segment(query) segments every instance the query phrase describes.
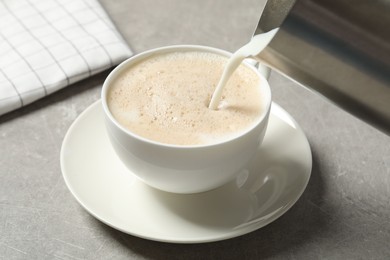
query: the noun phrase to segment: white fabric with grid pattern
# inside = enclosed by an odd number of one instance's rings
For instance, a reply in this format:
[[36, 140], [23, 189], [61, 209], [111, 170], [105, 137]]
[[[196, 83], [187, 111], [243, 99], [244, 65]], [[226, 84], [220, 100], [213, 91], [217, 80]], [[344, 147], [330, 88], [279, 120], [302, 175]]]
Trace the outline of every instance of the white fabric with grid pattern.
[[21, 107], [73, 83], [114, 66], [130, 56], [132, 52], [118, 32], [102, 7], [96, 0], [0, 0], [0, 115]]

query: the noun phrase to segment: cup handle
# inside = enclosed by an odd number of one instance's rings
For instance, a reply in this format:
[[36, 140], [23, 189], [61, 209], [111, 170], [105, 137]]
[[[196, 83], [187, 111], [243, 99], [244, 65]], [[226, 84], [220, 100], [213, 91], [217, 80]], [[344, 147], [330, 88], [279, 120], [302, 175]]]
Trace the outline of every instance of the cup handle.
[[268, 80], [270, 76], [271, 70], [269, 67], [263, 64], [258, 62], [257, 60], [251, 59], [246, 59], [247, 62], [256, 67], [261, 75], [262, 75]]
[[271, 73], [271, 69], [267, 66], [261, 63], [258, 63], [258, 70], [260, 73], [261, 74], [262, 74], [268, 81]]

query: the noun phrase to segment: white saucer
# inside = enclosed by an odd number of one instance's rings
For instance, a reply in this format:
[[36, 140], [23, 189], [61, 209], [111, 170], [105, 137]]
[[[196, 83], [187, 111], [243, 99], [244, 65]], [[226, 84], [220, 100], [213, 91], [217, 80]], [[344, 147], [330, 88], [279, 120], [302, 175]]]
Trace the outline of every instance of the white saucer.
[[112, 149], [105, 131], [101, 101], [96, 101], [77, 118], [68, 131], [62, 144], [61, 157], [61, 168], [66, 184], [76, 199], [88, 212], [101, 221], [114, 228], [126, 233], [151, 240], [180, 243], [196, 243], [223, 240], [245, 234], [265, 226], [282, 215], [296, 202], [303, 192], [310, 178], [312, 159], [309, 144], [303, 132], [291, 116], [279, 106], [273, 102], [268, 129], [263, 143], [253, 161], [240, 174], [237, 180], [217, 189], [203, 193], [184, 195], [173, 194], [154, 189], [144, 184], [125, 168]]

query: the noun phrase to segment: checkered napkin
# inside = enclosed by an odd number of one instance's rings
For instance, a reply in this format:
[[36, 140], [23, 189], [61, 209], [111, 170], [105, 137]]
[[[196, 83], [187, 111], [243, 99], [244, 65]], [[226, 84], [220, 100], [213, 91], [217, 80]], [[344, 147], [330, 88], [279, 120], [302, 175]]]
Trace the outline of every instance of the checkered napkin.
[[0, 115], [28, 104], [73, 83], [109, 68], [119, 63], [132, 55], [131, 51], [117, 31], [109, 18], [97, 0], [0, 0]]

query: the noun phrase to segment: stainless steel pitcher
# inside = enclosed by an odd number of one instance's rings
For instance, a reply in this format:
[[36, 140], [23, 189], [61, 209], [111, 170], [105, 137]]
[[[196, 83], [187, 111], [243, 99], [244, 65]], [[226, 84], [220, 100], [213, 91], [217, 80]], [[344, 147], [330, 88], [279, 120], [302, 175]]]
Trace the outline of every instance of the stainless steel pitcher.
[[386, 133], [390, 134], [390, 0], [268, 0], [255, 32], [257, 34], [279, 27], [280, 29], [268, 46], [255, 58], [301, 84], [323, 95], [341, 107]]

